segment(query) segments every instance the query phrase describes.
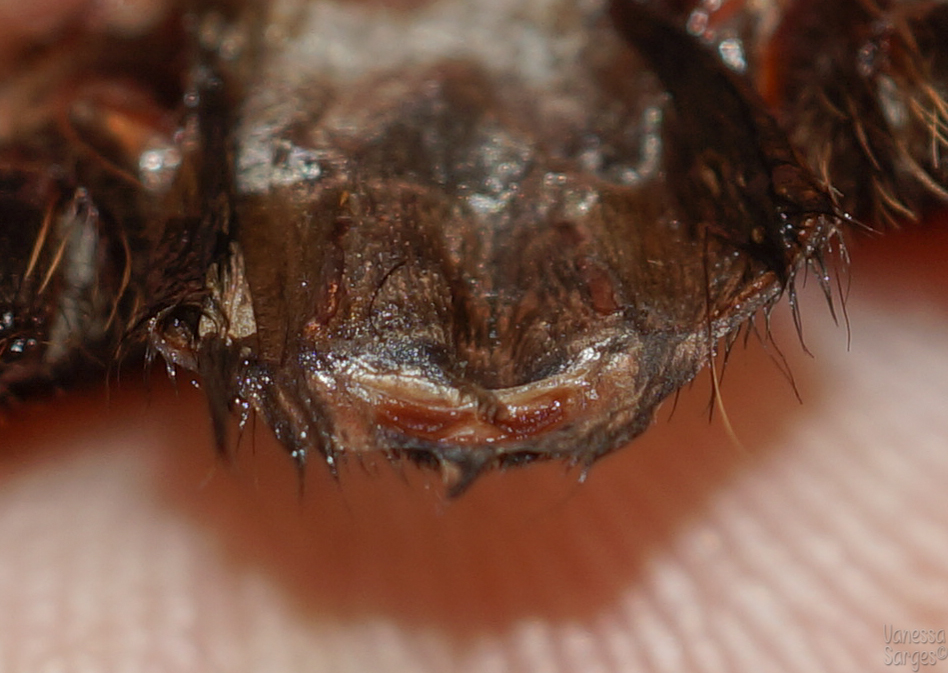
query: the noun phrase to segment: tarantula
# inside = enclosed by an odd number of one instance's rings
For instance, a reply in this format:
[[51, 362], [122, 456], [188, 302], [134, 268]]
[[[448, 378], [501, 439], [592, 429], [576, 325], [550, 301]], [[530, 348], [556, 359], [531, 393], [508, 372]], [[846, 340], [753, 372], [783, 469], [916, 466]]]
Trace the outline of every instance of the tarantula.
[[899, 223], [946, 198], [946, 90], [948, 4], [926, 0], [799, 0], [787, 3], [604, 0], [210, 1], [176, 4], [146, 34], [108, 38], [79, 31], [22, 54], [0, 92], [0, 265], [0, 401], [59, 384], [137, 353], [195, 372], [203, 381], [221, 448], [230, 412], [260, 413], [300, 465], [315, 454], [329, 463], [375, 451], [435, 466], [458, 493], [486, 468], [557, 457], [586, 465], [645, 431], [659, 405], [730, 344], [810, 271], [830, 294], [828, 263], [844, 229], [857, 222]]

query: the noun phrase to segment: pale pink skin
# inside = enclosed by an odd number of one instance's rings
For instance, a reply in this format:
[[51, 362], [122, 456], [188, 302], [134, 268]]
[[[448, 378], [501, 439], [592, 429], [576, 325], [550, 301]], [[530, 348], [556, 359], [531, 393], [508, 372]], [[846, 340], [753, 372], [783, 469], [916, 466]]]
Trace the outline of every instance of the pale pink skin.
[[[783, 306], [775, 330], [803, 400], [802, 406], [759, 344], [735, 350], [723, 381], [723, 400], [740, 446], [724, 431], [720, 413], [707, 422], [708, 375], [682, 396], [670, 421], [671, 403], [662, 408], [656, 425], [632, 446], [594, 466], [585, 484], [558, 465], [536, 466], [487, 477], [457, 502], [444, 502], [437, 483], [410, 467], [345, 468], [337, 484], [319, 463], [309, 466], [302, 495], [291, 463], [263, 426], [244, 434], [233, 466], [215, 460], [202, 395], [181, 378], [177, 396], [156, 368], [147, 391], [134, 371], [106, 393], [101, 387], [24, 407], [0, 431], [0, 665], [3, 670], [255, 671], [911, 671], [887, 663], [884, 627], [948, 629], [948, 266], [948, 231], [943, 224], [852, 245], [851, 347], [816, 295], [809, 291], [802, 311], [811, 358], [802, 353]], [[0, 31], [37, 30], [36, 3], [2, 1]], [[70, 17], [86, 2], [43, 3]], [[937, 645], [891, 646], [895, 651], [937, 650]], [[30, 4], [30, 15], [13, 13], [17, 4]]]

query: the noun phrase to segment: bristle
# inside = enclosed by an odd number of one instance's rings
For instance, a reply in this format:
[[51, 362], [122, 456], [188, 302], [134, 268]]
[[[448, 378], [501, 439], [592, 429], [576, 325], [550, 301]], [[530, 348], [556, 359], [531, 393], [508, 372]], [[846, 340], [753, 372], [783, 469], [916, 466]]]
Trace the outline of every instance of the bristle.
[[[748, 63], [723, 62], [711, 33], [698, 37], [683, 24], [689, 2], [432, 0], [393, 14], [380, 3], [301, 2], [291, 23], [278, 5], [231, 0], [177, 4], [154, 33], [101, 42], [94, 33], [48, 47], [15, 78], [13, 135], [0, 137], [0, 198], [15, 216], [0, 210], [0, 238], [15, 253], [0, 261], [0, 300], [12, 306], [0, 330], [0, 399], [14, 395], [14, 380], [65, 382], [77, 362], [111, 368], [143, 345], [146, 368], [160, 355], [172, 380], [179, 367], [200, 375], [218, 453], [228, 458], [230, 415], [262, 414], [302, 474], [320, 455], [334, 476], [342, 459], [376, 452], [438, 469], [450, 497], [460, 496], [485, 470], [561, 458], [583, 469], [646, 430], [661, 402], [710, 366], [712, 399], [728, 427], [720, 387], [735, 346], [755, 333], [800, 398], [790, 370], [771, 333], [771, 310], [785, 297], [801, 347], [807, 352], [798, 288], [813, 273], [834, 320], [848, 322], [844, 230], [884, 230], [917, 220], [931, 201], [947, 201], [948, 104], [941, 95], [942, 3], [792, 2], [775, 9], [776, 30], [740, 29]], [[778, 55], [765, 103], [754, 89], [763, 51]], [[98, 255], [77, 259], [72, 234], [94, 236]], [[17, 368], [24, 337], [40, 351], [25, 375]], [[94, 268], [82, 280], [68, 274], [77, 261]]]
[[442, 480], [445, 486], [447, 498], [458, 498], [472, 486], [475, 481], [484, 471], [492, 460], [492, 456], [486, 452], [464, 452], [453, 450], [444, 452], [437, 456], [440, 464]]
[[198, 359], [203, 386], [209, 409], [217, 452], [220, 457], [227, 459], [231, 456], [228, 447], [228, 426], [231, 416], [232, 384], [230, 380], [233, 366], [230, 361], [232, 354], [227, 351], [220, 342], [213, 341], [203, 346]]

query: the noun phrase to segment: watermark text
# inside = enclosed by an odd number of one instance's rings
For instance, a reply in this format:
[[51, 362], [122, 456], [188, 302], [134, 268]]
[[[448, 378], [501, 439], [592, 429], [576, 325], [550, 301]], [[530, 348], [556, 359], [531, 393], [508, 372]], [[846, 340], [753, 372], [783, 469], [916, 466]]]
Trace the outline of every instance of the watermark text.
[[899, 628], [890, 624], [883, 626], [884, 646], [884, 664], [888, 666], [908, 667], [914, 672], [920, 671], [922, 667], [931, 667], [948, 658], [948, 642], [945, 629], [915, 628]]

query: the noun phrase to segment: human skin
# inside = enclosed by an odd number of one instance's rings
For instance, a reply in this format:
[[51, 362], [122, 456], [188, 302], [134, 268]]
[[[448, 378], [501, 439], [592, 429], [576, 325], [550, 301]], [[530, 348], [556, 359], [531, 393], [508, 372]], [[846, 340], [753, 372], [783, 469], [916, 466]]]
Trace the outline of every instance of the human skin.
[[[547, 671], [876, 671], [912, 669], [889, 664], [886, 650], [927, 652], [937, 645], [887, 645], [883, 627], [948, 629], [948, 423], [943, 412], [948, 393], [948, 266], [948, 226], [936, 222], [880, 237], [854, 237], [847, 308], [852, 344], [815, 293], [808, 293], [802, 309], [807, 356], [801, 348], [784, 304], [775, 311], [774, 339], [787, 358], [802, 404], [766, 349], [755, 340], [733, 352], [722, 381], [722, 400], [735, 435], [726, 433], [719, 409], [708, 423], [708, 373], [660, 410], [655, 427], [633, 444], [593, 466], [586, 477], [555, 463], [489, 475], [457, 501], [446, 501], [435, 478], [407, 465], [349, 463], [335, 481], [318, 462], [302, 478], [261, 422], [232, 437], [230, 463], [216, 458], [202, 395], [182, 374], [174, 391], [159, 366], [146, 378], [135, 367], [86, 389], [16, 408], [0, 431], [0, 666], [3, 670], [312, 671]], [[48, 8], [78, 21], [89, 15], [74, 2]], [[3, 29], [13, 34], [12, 3], [0, 3]]]

